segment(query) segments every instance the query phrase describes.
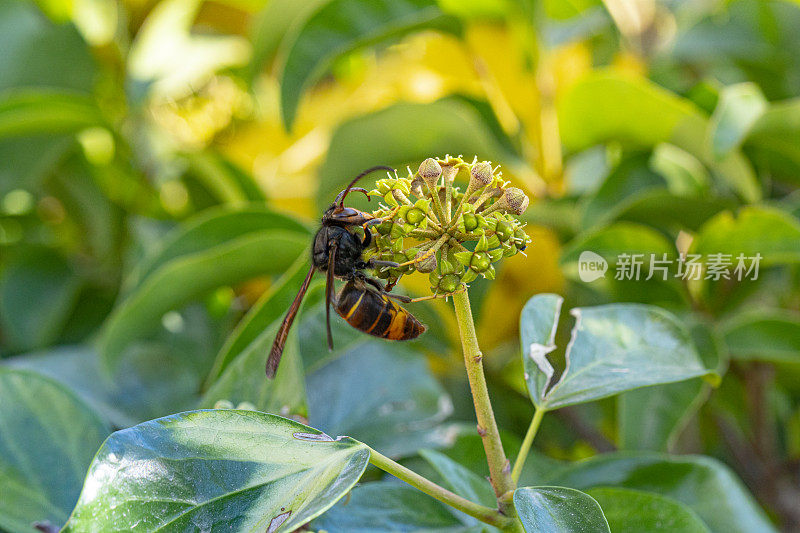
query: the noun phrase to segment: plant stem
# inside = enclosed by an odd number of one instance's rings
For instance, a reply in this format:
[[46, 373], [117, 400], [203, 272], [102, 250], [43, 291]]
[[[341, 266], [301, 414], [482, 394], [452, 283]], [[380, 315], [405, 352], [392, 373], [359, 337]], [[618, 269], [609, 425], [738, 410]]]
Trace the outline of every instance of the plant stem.
[[535, 437], [537, 433], [541, 422], [546, 410], [536, 406], [533, 417], [525, 436], [521, 446], [511, 474], [513, 480], [515, 484], [518, 483], [521, 474], [528, 454], [530, 450]]
[[432, 497], [485, 523], [504, 529], [509, 529], [513, 524], [513, 520], [503, 515], [497, 510], [470, 501], [442, 487], [374, 450], [370, 448], [370, 462], [377, 467], [393, 475]]
[[[515, 517], [516, 513], [507, 498], [500, 499], [501, 496], [513, 491], [516, 487], [510, 473], [510, 468], [502, 444], [489, 397], [483, 369], [482, 356], [477, 339], [467, 290], [452, 295], [460, 334], [466, 369], [475, 407], [479, 433], [482, 438], [490, 473], [490, 480], [497, 496], [501, 511]], [[510, 509], [503, 508], [510, 505]]]

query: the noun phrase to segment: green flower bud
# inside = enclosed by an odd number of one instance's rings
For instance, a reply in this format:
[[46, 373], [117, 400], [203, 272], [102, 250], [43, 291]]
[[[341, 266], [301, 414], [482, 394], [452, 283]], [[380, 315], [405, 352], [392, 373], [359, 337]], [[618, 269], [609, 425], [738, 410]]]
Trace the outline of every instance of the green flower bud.
[[501, 242], [497, 235], [493, 235], [487, 238], [487, 240], [489, 249], [497, 248], [501, 246]]
[[470, 262], [470, 268], [478, 272], [483, 272], [487, 270], [491, 264], [491, 259], [488, 253], [484, 252], [477, 252], [472, 255]]
[[491, 259], [492, 263], [496, 262], [504, 256], [504, 248], [497, 248], [493, 249], [488, 252]]
[[491, 164], [488, 162], [484, 161], [473, 166], [470, 171], [470, 181], [469, 186], [472, 191], [477, 190], [486, 186], [492, 182], [493, 174], [493, 170]]
[[478, 241], [478, 242], [475, 247], [475, 251], [478, 252], [484, 252], [488, 251], [489, 247], [488, 245], [488, 241], [485, 235], [482, 235]]
[[481, 272], [481, 275], [486, 279], [490, 280], [494, 280], [496, 276], [496, 272], [493, 266], [489, 264], [489, 266], [485, 271]]
[[393, 221], [385, 220], [383, 222], [375, 226], [376, 231], [381, 235], [389, 235], [392, 231], [394, 225]]
[[461, 280], [458, 275], [452, 274], [447, 274], [440, 277], [438, 284], [438, 288], [441, 292], [446, 293], [451, 293], [457, 290], [461, 284]]
[[442, 168], [436, 160], [432, 158], [429, 158], [421, 163], [418, 172], [419, 177], [423, 179], [426, 184], [431, 188], [435, 185], [442, 173]]
[[476, 215], [469, 213], [463, 214], [463, 233], [470, 233], [474, 231], [478, 226], [478, 220]]
[[496, 234], [500, 241], [505, 242], [512, 238], [514, 234], [514, 229], [511, 224], [506, 221], [502, 220], [497, 220], [495, 226], [495, 230]]
[[416, 208], [413, 208], [406, 213], [405, 218], [410, 224], [416, 226], [424, 220], [426, 220], [426, 213], [420, 209]]
[[470, 266], [471, 260], [474, 252], [464, 251], [462, 252], [456, 252], [454, 255], [456, 260], [462, 265], [467, 268]]

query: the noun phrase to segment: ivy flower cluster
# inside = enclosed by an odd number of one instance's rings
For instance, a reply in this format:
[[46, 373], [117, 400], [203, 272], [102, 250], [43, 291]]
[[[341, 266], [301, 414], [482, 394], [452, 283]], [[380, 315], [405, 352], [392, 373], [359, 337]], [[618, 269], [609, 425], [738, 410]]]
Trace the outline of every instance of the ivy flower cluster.
[[[381, 206], [371, 214], [384, 221], [371, 227], [374, 234], [371, 246], [365, 252], [365, 256], [398, 263], [399, 267], [378, 269], [376, 276], [385, 280], [390, 288], [404, 275], [416, 272], [428, 274], [434, 296], [451, 294], [480, 276], [489, 279], [495, 278], [495, 262], [523, 251], [530, 240], [518, 218], [527, 208], [530, 200], [521, 189], [509, 186], [489, 161], [467, 163], [458, 157], [447, 156], [443, 159], [429, 158], [422, 162], [417, 172], [408, 171], [408, 177], [393, 176], [378, 181], [369, 195], [382, 198]], [[467, 184], [464, 190], [453, 184], [462, 173]]]

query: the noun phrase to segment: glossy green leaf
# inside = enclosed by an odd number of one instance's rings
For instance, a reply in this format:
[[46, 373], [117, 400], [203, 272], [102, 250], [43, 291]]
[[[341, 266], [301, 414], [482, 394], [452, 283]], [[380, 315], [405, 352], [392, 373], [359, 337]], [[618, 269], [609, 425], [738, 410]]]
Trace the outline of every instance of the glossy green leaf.
[[397, 344], [384, 341], [367, 341], [363, 340], [345, 351], [341, 355], [310, 373], [307, 378], [308, 409], [310, 423], [332, 434], [345, 434], [366, 442], [382, 453], [395, 457], [408, 455], [424, 447], [440, 447], [451, 443], [454, 436], [442, 423], [452, 412], [452, 401], [432, 375], [423, 356], [409, 351]]
[[578, 463], [546, 480], [546, 482], [588, 490], [594, 487], [616, 486], [657, 493], [681, 502], [696, 512], [712, 532], [722, 533], [748, 533], [775, 532], [774, 528], [740, 481], [725, 465], [714, 459], [701, 456], [673, 456], [648, 452], [638, 453], [625, 452], [597, 456]]
[[686, 151], [711, 168], [715, 176], [747, 201], [757, 201], [761, 196], [759, 184], [750, 164], [737, 150], [718, 161], [713, 155], [704, 138], [709, 121], [692, 103], [644, 79], [605, 71], [592, 73], [573, 85], [559, 101], [558, 110], [560, 131], [564, 145], [571, 150], [579, 150], [608, 141], [617, 141], [636, 147], [654, 147], [661, 143], [670, 143]]
[[756, 360], [772, 362], [800, 363], [800, 317], [793, 313], [767, 312], [745, 314], [723, 325], [724, 338], [733, 358], [747, 360]]
[[406, 165], [417, 165], [432, 154], [466, 154], [500, 163], [522, 180], [535, 187], [537, 179], [515, 154], [511, 152], [491, 134], [491, 129], [477, 108], [462, 99], [443, 99], [429, 104], [398, 103], [379, 111], [344, 122], [334, 131], [326, 159], [319, 171], [318, 205], [327, 206], [348, 181], [365, 169], [380, 164], [392, 166], [404, 175]]
[[438, 532], [457, 533], [476, 532], [472, 527], [464, 524], [458, 520], [450, 508], [413, 487], [396, 481], [382, 481], [365, 484], [354, 488], [348, 498], [341, 501], [313, 522], [314, 530], [319, 531], [361, 533]]
[[305, 18], [301, 17], [298, 23], [284, 40], [281, 52], [285, 57], [281, 69], [281, 111], [287, 129], [292, 127], [301, 96], [326, 73], [335, 59], [359, 47], [401, 37], [419, 30], [434, 29], [456, 32], [459, 28], [456, 20], [443, 14], [434, 0], [331, 0], [318, 7]]
[[91, 97], [80, 93], [57, 92], [50, 90], [32, 90], [26, 89], [3, 94], [0, 100], [0, 141], [7, 138], [43, 134], [73, 133], [88, 127], [102, 125], [104, 121], [99, 110]]
[[99, 413], [114, 427], [126, 427], [177, 411], [190, 409], [195, 406], [198, 398], [197, 392], [201, 378], [189, 353], [179, 351], [168, 345], [152, 344], [139, 347], [126, 353], [112, 377], [103, 371], [101, 357], [93, 347], [81, 345], [59, 347], [13, 357], [2, 362], [10, 367], [36, 371], [65, 385]]
[[710, 254], [731, 254], [732, 270], [737, 266], [737, 257], [742, 253], [746, 261], [746, 267], [751, 264], [751, 259], [761, 254], [760, 267], [800, 262], [800, 220], [785, 212], [773, 207], [753, 206], [742, 208], [735, 217], [729, 212], [720, 213], [703, 226], [691, 246], [691, 251], [706, 256]]
[[550, 294], [542, 294], [530, 299], [523, 310], [520, 321], [523, 361], [529, 393], [534, 404], [546, 409], [551, 409], [595, 400], [644, 386], [675, 382], [714, 374], [704, 367], [692, 344], [689, 334], [673, 315], [657, 307], [634, 304], [615, 304], [585, 308], [575, 308], [570, 312], [576, 321], [566, 353], [567, 367], [557, 382], [551, 385], [554, 370], [546, 355], [555, 349], [555, 334], [563, 298]]
[[755, 123], [752, 128], [746, 142], [746, 146], [754, 148], [764, 156], [761, 162], [767, 167], [777, 173], [781, 177], [794, 183], [798, 183], [798, 171], [800, 171], [800, 147], [795, 140], [800, 134], [800, 99], [794, 99], [772, 103]]
[[307, 416], [305, 382], [302, 360], [300, 356], [296, 332], [290, 332], [278, 371], [273, 379], [267, 379], [265, 375], [265, 365], [267, 354], [276, 335], [280, 322], [276, 321], [269, 327], [228, 365], [220, 376], [204, 394], [199, 406], [203, 408], [212, 408], [220, 400], [230, 401], [235, 406], [247, 401], [260, 411], [287, 416], [296, 415]]
[[527, 533], [535, 533], [545, 531], [555, 533], [610, 533], [609, 525], [599, 504], [591, 496], [571, 488], [551, 486], [527, 487], [518, 488], [514, 494], [514, 503], [520, 519]]
[[283, 318], [297, 293], [310, 267], [308, 258], [301, 256], [287, 270], [282, 277], [273, 284], [248, 311], [228, 337], [217, 355], [212, 369], [206, 381], [209, 386], [218, 378], [230, 363], [243, 353], [257, 350], [268, 349], [267, 340], [271, 343], [273, 339], [264, 339], [264, 333], [274, 322]]
[[688, 507], [672, 499], [653, 493], [621, 488], [598, 488], [587, 491], [600, 505], [612, 531], [616, 533], [656, 532], [675, 533], [704, 533], [710, 531], [697, 514]]
[[209, 215], [201, 215], [180, 227], [166, 239], [160, 250], [143, 263], [127, 295], [107, 320], [100, 342], [101, 353], [112, 367], [130, 342], [147, 334], [158, 326], [164, 313], [181, 306], [217, 287], [242, 281], [256, 276], [283, 272], [308, 246], [308, 233], [290, 219], [254, 208], [249, 210], [218, 210]]
[[709, 123], [709, 134], [712, 152], [716, 158], [721, 159], [740, 146], [755, 123], [767, 109], [767, 101], [760, 89], [755, 83], [747, 82], [726, 87], [721, 91], [719, 101]]
[[314, 429], [280, 417], [252, 411], [228, 410], [209, 410], [182, 413], [144, 423], [112, 434], [103, 445], [91, 465], [79, 501], [64, 531], [75, 531], [112, 529], [134, 531], [199, 529], [268, 530], [276, 533], [293, 531], [329, 508], [358, 482], [369, 460], [369, 451], [366, 446], [347, 437], [334, 439]]
[[52, 380], [30, 371], [0, 367], [0, 484], [3, 493], [0, 499], [0, 528], [11, 533], [32, 531], [32, 522], [47, 522], [59, 526], [65, 523], [78, 497], [85, 473], [95, 453], [110, 430], [87, 405], [66, 388]]
[[10, 346], [19, 351], [30, 350], [45, 346], [55, 341], [61, 333], [75, 305], [82, 283], [65, 259], [53, 250], [42, 248], [31, 248], [16, 257], [6, 261], [5, 269], [0, 274], [0, 326]]

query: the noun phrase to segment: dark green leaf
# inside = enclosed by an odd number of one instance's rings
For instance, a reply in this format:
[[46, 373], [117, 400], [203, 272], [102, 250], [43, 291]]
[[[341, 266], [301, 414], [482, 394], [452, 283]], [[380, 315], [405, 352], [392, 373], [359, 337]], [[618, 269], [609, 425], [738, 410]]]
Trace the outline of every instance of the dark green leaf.
[[535, 533], [547, 531], [549, 533], [610, 533], [609, 526], [599, 504], [590, 496], [577, 490], [565, 487], [544, 486], [540, 487], [525, 487], [517, 489], [514, 494], [514, 502], [519, 516], [527, 533]]
[[462, 524], [448, 507], [407, 484], [391, 481], [369, 483], [354, 488], [347, 499], [341, 501], [312, 523], [316, 531], [320, 531], [360, 533], [384, 533], [429, 532], [466, 533], [470, 528]]
[[0, 528], [13, 533], [32, 531], [32, 523], [38, 521], [60, 525], [64, 524], [77, 499], [84, 476], [94, 454], [110, 430], [94, 412], [72, 393], [60, 384], [33, 372], [0, 367], [0, 484], [3, 494], [0, 500]]
[[209, 386], [218, 378], [230, 363], [243, 353], [261, 349], [269, 349], [265, 342], [272, 342], [273, 338], [265, 339], [264, 334], [265, 330], [276, 321], [283, 318], [297, 293], [310, 267], [307, 257], [299, 257], [292, 266], [287, 269], [286, 273], [271, 286], [250, 309], [227, 338], [216, 358], [214, 365], [206, 381]]
[[307, 416], [306, 399], [303, 365], [298, 346], [296, 331], [290, 332], [278, 371], [273, 379], [267, 379], [265, 373], [266, 358], [279, 326], [278, 320], [269, 327], [229, 364], [218, 379], [210, 387], [201, 400], [200, 407], [211, 408], [220, 400], [227, 400], [237, 405], [243, 402], [250, 402], [258, 410], [285, 416], [296, 415]]
[[72, 311], [82, 284], [65, 260], [53, 250], [42, 248], [31, 248], [15, 258], [8, 261], [5, 268], [0, 274], [0, 324], [9, 346], [18, 351], [30, 350], [48, 345], [57, 339]]
[[774, 528], [739, 480], [725, 465], [711, 458], [699, 456], [671, 456], [663, 454], [627, 452], [597, 456], [578, 463], [546, 481], [585, 490], [611, 485], [661, 494], [681, 502], [696, 512], [712, 532], [722, 533], [746, 533], [775, 532]]
[[74, 133], [88, 127], [102, 125], [104, 121], [94, 101], [89, 96], [79, 93], [58, 92], [50, 90], [31, 90], [27, 89], [4, 93], [0, 101], [0, 140], [15, 137], [21, 137], [42, 134]]
[[100, 344], [101, 353], [112, 367], [130, 341], [145, 335], [157, 327], [164, 313], [181, 306], [217, 287], [242, 281], [260, 275], [282, 273], [308, 246], [308, 235], [304, 228], [287, 218], [262, 210], [252, 208], [244, 210], [222, 210], [197, 217], [167, 237], [160, 251], [144, 262], [137, 275], [132, 276], [136, 284], [107, 320]]
[[442, 423], [452, 411], [451, 400], [431, 374], [424, 357], [410, 352], [398, 345], [384, 341], [364, 341], [344, 350], [343, 354], [308, 375], [307, 384], [309, 419], [314, 426], [336, 435], [351, 435], [383, 453], [394, 457], [408, 455], [424, 447], [438, 447], [451, 443], [454, 436]]
[[644, 386], [675, 382], [714, 374], [704, 367], [692, 344], [689, 334], [673, 315], [657, 307], [633, 304], [615, 304], [586, 308], [576, 308], [571, 311], [576, 321], [566, 353], [567, 367], [558, 381], [550, 386], [554, 370], [546, 355], [553, 351], [557, 324], [563, 298], [549, 294], [542, 294], [530, 299], [523, 310], [520, 321], [523, 359], [530, 396], [535, 405], [548, 409], [595, 400]]
[[453, 492], [471, 501], [492, 507], [496, 504], [496, 497], [491, 485], [486, 478], [481, 477], [443, 454], [432, 450], [420, 450], [419, 455], [430, 464], [443, 480], [444, 486]]
[[443, 14], [434, 0], [331, 0], [323, 4], [306, 17], [298, 17], [300, 21], [285, 38], [281, 53], [285, 56], [281, 70], [281, 112], [288, 130], [292, 126], [300, 100], [305, 91], [326, 73], [335, 59], [359, 47], [403, 36], [416, 31], [430, 28], [456, 32], [459, 28], [457, 21]]
[[598, 488], [587, 491], [600, 505], [611, 529], [616, 533], [656, 532], [675, 533], [704, 533], [709, 531], [703, 521], [688, 507], [672, 499], [657, 494], [621, 488]]
[[114, 374], [110, 376], [102, 370], [100, 357], [96, 350], [89, 346], [64, 346], [45, 351], [16, 356], [4, 361], [9, 367], [34, 370], [64, 384], [78, 395], [115, 427], [126, 427], [179, 410], [190, 409], [196, 405], [200, 376], [188, 354], [166, 345], [153, 344], [140, 346], [126, 353]]
[[752, 313], [736, 318], [723, 326], [725, 341], [733, 357], [739, 359], [777, 362], [800, 363], [800, 316], [787, 312], [761, 312], [756, 314]]
[[737, 255], [742, 254], [746, 260], [746, 266], [750, 265], [750, 259], [761, 254], [760, 267], [772, 266], [779, 264], [800, 262], [800, 221], [791, 215], [776, 208], [759, 206], [751, 206], [740, 209], [736, 218], [729, 212], [720, 213], [704, 225], [692, 244], [691, 251], [703, 255], [724, 253], [732, 255], [732, 270], [737, 266]]
[[259, 529], [280, 532], [293, 531], [329, 508], [358, 481], [369, 460], [369, 450], [363, 444], [346, 437], [334, 440], [314, 429], [286, 419], [253, 411], [211, 410], [187, 412], [148, 422], [111, 434], [91, 464], [79, 501], [64, 531], [83, 531], [87, 529], [143, 531], [223, 528], [238, 531]]

